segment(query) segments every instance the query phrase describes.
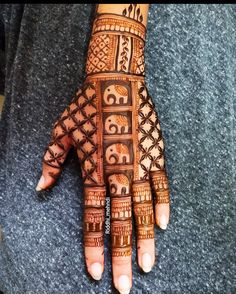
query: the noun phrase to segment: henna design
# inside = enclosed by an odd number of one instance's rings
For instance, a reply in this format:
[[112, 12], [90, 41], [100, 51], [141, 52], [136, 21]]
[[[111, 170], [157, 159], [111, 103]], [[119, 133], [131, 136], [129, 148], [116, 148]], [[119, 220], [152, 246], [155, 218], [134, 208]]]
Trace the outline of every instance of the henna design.
[[[154, 219], [151, 190], [148, 177], [151, 176], [152, 186], [156, 194], [156, 203], [169, 203], [169, 192], [164, 163], [164, 144], [158, 118], [153, 103], [144, 83], [144, 44], [146, 29], [141, 23], [143, 19], [137, 4], [132, 4], [123, 12], [123, 16], [116, 16], [111, 14], [101, 15], [94, 21], [93, 34], [89, 46], [86, 68], [87, 77], [82, 91], [78, 91], [76, 97], [66, 109], [54, 127], [51, 142], [45, 154], [44, 162], [57, 170], [51, 173], [51, 177], [57, 177], [60, 172], [62, 163], [68, 151], [68, 145], [73, 144], [76, 148], [81, 164], [85, 186], [84, 193], [84, 245], [90, 247], [103, 246], [104, 242], [103, 234], [105, 217], [105, 188], [104, 183], [108, 185], [111, 198], [111, 223], [112, 257], [119, 257], [131, 256], [132, 251], [132, 202], [137, 231], [137, 239], [145, 239], [154, 238]], [[134, 180], [131, 194], [131, 184]]]
[[[103, 162], [105, 175], [109, 184], [112, 201], [111, 217], [112, 222], [119, 221], [121, 227], [123, 222], [131, 219], [131, 203], [130, 186], [133, 176], [133, 169], [127, 170], [134, 163], [133, 142], [133, 133], [137, 127], [138, 148], [140, 156], [135, 158], [135, 164], [140, 166], [139, 176], [141, 180], [147, 179], [151, 170], [152, 186], [156, 194], [156, 203], [169, 203], [169, 193], [167, 180], [164, 169], [164, 160], [163, 155], [164, 147], [160, 129], [160, 125], [151, 99], [143, 82], [127, 81], [116, 80], [94, 81], [88, 81], [69, 106], [55, 125], [51, 143], [49, 147], [49, 151], [51, 146], [57, 147], [57, 152], [48, 152], [48, 163], [59, 169], [66, 151], [64, 139], [67, 136], [72, 139], [78, 153], [82, 166], [84, 182], [88, 185], [101, 183], [98, 179], [97, 153], [99, 148], [103, 148], [105, 162]], [[105, 191], [104, 187], [93, 187], [85, 186], [84, 238], [85, 246], [102, 246], [103, 242]], [[154, 238], [154, 219], [151, 192], [149, 184], [141, 181], [133, 183], [133, 203], [134, 213], [137, 229], [138, 239]], [[128, 232], [120, 235], [118, 239], [113, 236], [113, 256], [128, 256], [131, 252], [129, 245], [132, 233]], [[98, 124], [99, 118], [103, 124], [103, 146], [98, 147], [97, 138]], [[98, 118], [97, 111], [99, 103], [104, 105], [102, 116]], [[110, 165], [121, 165], [118, 172], [105, 167]], [[137, 118], [136, 126], [132, 127], [132, 110]], [[126, 139], [117, 141], [117, 134], [125, 133]], [[133, 104], [133, 88], [136, 87], [137, 101]], [[97, 98], [96, 89], [101, 89], [99, 101]]]
[[170, 202], [168, 180], [165, 171], [154, 171], [151, 173], [152, 185], [154, 192], [155, 190], [156, 198], [156, 203], [159, 204], [164, 203], [168, 203]]
[[105, 214], [104, 209], [92, 208], [88, 208], [90, 209], [85, 209], [84, 216], [84, 232], [100, 232], [103, 230], [104, 226]]
[[100, 232], [92, 232], [92, 234], [88, 232], [85, 234], [84, 235], [84, 245], [87, 247], [100, 247], [104, 245], [104, 241], [103, 234]]
[[[68, 151], [66, 151], [70, 140], [72, 139], [73, 143], [77, 148], [79, 157], [81, 164], [84, 182], [96, 184], [100, 176], [97, 170], [97, 164], [95, 158], [97, 150], [97, 111], [95, 87], [94, 83], [86, 83], [81, 91], [79, 91], [73, 101], [66, 109], [56, 123], [55, 123], [50, 142], [46, 151], [45, 152], [43, 162], [50, 166], [61, 170], [62, 163]], [[48, 174], [54, 177], [59, 174]], [[52, 151], [57, 149], [57, 152]]]
[[131, 133], [132, 126], [131, 121], [131, 117], [132, 113], [130, 111], [128, 112], [123, 112], [117, 113], [119, 112], [112, 114], [108, 113], [104, 113], [103, 115], [104, 121], [104, 134], [126, 134]]
[[84, 212], [84, 240], [85, 246], [93, 247], [97, 247], [102, 246], [104, 242], [104, 238], [103, 234], [105, 219], [105, 187], [96, 187], [84, 186], [84, 203], [85, 207]]
[[104, 15], [100, 15], [95, 19], [92, 32], [93, 35], [98, 34], [102, 32], [126, 33], [126, 35], [130, 34], [137, 38], [139, 38], [144, 41], [145, 40], [146, 30], [145, 26], [142, 24], [132, 20], [121, 16], [110, 14], [106, 14]]
[[[129, 136], [126, 141], [117, 140], [114, 133], [110, 133], [104, 142], [105, 163], [109, 165], [119, 164], [122, 172], [118, 173], [110, 172], [110, 173], [106, 170], [111, 196], [111, 227], [112, 249], [112, 256], [115, 257], [130, 256], [132, 252], [131, 244], [132, 240], [132, 223], [131, 221], [132, 211], [130, 191], [130, 183], [132, 179], [132, 170], [129, 177], [124, 173], [127, 167], [127, 165], [133, 163], [133, 147], [132, 134], [128, 135]], [[107, 120], [112, 118], [119, 122], [119, 124], [123, 124], [127, 131], [132, 127], [130, 123], [131, 119], [127, 120], [127, 116], [117, 115], [117, 110], [120, 110], [120, 107], [127, 107], [133, 103], [131, 102], [132, 96], [130, 82], [107, 81], [102, 83], [102, 100], [108, 112], [103, 113], [103, 123], [105, 120], [104, 130], [104, 134], [109, 133], [109, 124], [106, 124]], [[124, 59], [126, 62], [126, 55], [124, 54]], [[127, 108], [126, 114], [130, 113]]]
[[[118, 249], [125, 249], [127, 255], [127, 249], [128, 249], [129, 252], [131, 248], [132, 238], [131, 240], [132, 232], [132, 224], [131, 220], [126, 220], [121, 222], [119, 221], [112, 221], [112, 247]], [[123, 248], [125, 247], [129, 247], [127, 248]]]
[[116, 37], [112, 35], [108, 35], [107, 34], [103, 35], [93, 36], [92, 37], [90, 41], [88, 52], [88, 56], [86, 66], [86, 71], [89, 73], [93, 72], [94, 73], [104, 71], [108, 71], [112, 69], [113, 65], [112, 60], [114, 60], [114, 48], [116, 48]]
[[147, 90], [143, 82], [139, 83], [138, 91], [139, 99], [140, 99], [138, 113], [138, 135], [139, 143], [138, 145], [141, 156], [139, 162], [142, 170], [141, 171], [142, 175], [141, 179], [147, 179], [149, 175], [149, 170], [152, 169], [164, 170], [164, 144], [161, 130], [159, 121], [155, 111], [154, 106], [149, 95]]
[[122, 48], [122, 52], [120, 53], [120, 57], [121, 59], [118, 64], [119, 64], [118, 69], [118, 70], [125, 71], [123, 72], [127, 71], [128, 66], [130, 57], [129, 54], [129, 47], [130, 39], [132, 38], [127, 37], [124, 35], [122, 35], [121, 38], [122, 38], [122, 42], [119, 42], [122, 44], [120, 44]]
[[[140, 40], [131, 37], [127, 37], [123, 35], [109, 35], [105, 35], [93, 36], [91, 40], [88, 52], [88, 56], [86, 66], [86, 71], [88, 75], [104, 72], [106, 73], [115, 71], [125, 73], [130, 73], [138, 75], [145, 75], [144, 56], [144, 42]], [[98, 56], [95, 58], [96, 54]]]
[[87, 75], [93, 75], [99, 73], [103, 73], [114, 72], [134, 74], [143, 76], [145, 74], [144, 67], [144, 43], [146, 28], [142, 25], [121, 16], [107, 15], [101, 15], [95, 20], [92, 35], [89, 46], [88, 55], [86, 66], [86, 71]]
[[139, 182], [134, 182], [133, 185], [132, 190], [133, 188], [133, 202], [136, 203], [146, 202], [150, 202], [152, 199], [151, 191], [149, 182], [145, 182], [140, 184]]
[[110, 106], [114, 105], [118, 106], [125, 105], [131, 105], [131, 101], [130, 84], [122, 81], [107, 81], [103, 83], [102, 84], [102, 96], [103, 106]]
[[107, 147], [105, 153], [106, 164], [127, 164], [132, 162], [132, 152], [126, 144], [122, 143], [115, 143], [117, 144], [112, 144]]
[[137, 229], [137, 237], [139, 240], [144, 239], [153, 239], [154, 237], [154, 224], [152, 225], [143, 227], [142, 230], [139, 226]]
[[134, 73], [135, 74], [141, 75], [145, 75], [145, 71], [144, 54], [144, 42], [141, 41], [137, 39], [134, 39], [133, 42], [133, 62], [131, 63], [131, 67], [130, 71]]
[[150, 239], [154, 238], [154, 215], [152, 201], [151, 188], [149, 182], [150, 181], [136, 181], [133, 185], [133, 194], [134, 210], [135, 220], [137, 228], [137, 238], [140, 239]]
[[115, 198], [113, 197], [111, 202], [112, 206], [111, 216], [112, 220], [116, 219], [131, 218], [131, 199], [130, 197], [122, 198]]
[[132, 252], [132, 250], [131, 246], [126, 247], [128, 248], [113, 248], [112, 253], [112, 257], [124, 257], [131, 256]]
[[[140, 12], [140, 8], [137, 8], [137, 4], [130, 4], [127, 10], [126, 7], [123, 11], [123, 15], [127, 17], [132, 18], [140, 22], [144, 21], [143, 20], [143, 17], [141, 13]], [[133, 15], [132, 13], [133, 11]]]
[[143, 225], [150, 225], [154, 223], [153, 211], [152, 202], [150, 201], [151, 202], [147, 202], [139, 204], [135, 204], [134, 209], [136, 217], [136, 222], [138, 226]]
[[112, 256], [127, 256], [131, 255], [132, 249], [132, 221], [130, 220], [121, 220], [123, 221], [112, 220], [111, 224], [111, 228], [112, 236], [111, 234], [112, 244]]
[[85, 187], [84, 190], [84, 202], [86, 207], [105, 207], [105, 199], [106, 193], [105, 188], [97, 187], [93, 187], [91, 190], [91, 187]]
[[83, 178], [85, 183], [97, 183], [97, 179], [93, 176], [97, 171], [97, 164], [94, 157], [97, 151], [98, 146], [96, 141], [97, 129], [96, 121], [95, 119], [97, 115], [95, 84], [90, 84], [83, 90], [83, 94], [75, 100], [76, 110], [80, 116], [77, 121], [76, 116], [73, 116], [74, 122], [76, 123], [77, 129], [72, 133], [72, 137], [76, 145], [78, 152], [79, 158], [81, 162], [82, 166]]
[[121, 174], [115, 174], [109, 175], [108, 180], [109, 185], [110, 189], [110, 193], [114, 195], [122, 195], [129, 194], [130, 188], [130, 182], [127, 176], [123, 174], [119, 173]]

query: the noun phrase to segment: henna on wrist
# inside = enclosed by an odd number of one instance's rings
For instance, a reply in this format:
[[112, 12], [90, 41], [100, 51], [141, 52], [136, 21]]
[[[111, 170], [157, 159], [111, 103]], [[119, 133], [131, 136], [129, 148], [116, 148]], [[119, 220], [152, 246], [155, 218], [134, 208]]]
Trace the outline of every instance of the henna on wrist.
[[112, 257], [124, 257], [131, 256], [132, 250], [132, 209], [135, 217], [138, 239], [154, 239], [154, 217], [151, 185], [156, 195], [155, 204], [169, 203], [169, 191], [164, 160], [164, 142], [158, 117], [152, 100], [147, 90], [144, 79], [145, 73], [144, 52], [146, 29], [141, 11], [136, 4], [131, 4], [119, 14], [111, 13], [98, 13], [94, 21], [86, 65], [86, 78], [83, 88], [77, 92], [76, 96], [60, 117], [54, 127], [49, 145], [44, 157], [44, 162], [55, 169], [55, 173], [51, 172], [50, 176], [55, 177], [59, 174], [70, 144], [76, 147], [81, 166], [84, 186], [84, 243], [86, 247], [101, 247], [104, 243], [104, 231], [106, 184], [111, 198], [111, 229]]
[[92, 75], [98, 73], [107, 73], [111, 72], [124, 73], [145, 76], [144, 59], [144, 50], [146, 29], [144, 25], [135, 20], [126, 17], [113, 14], [99, 14], [94, 21], [92, 33], [88, 51], [88, 56], [86, 66], [86, 71], [87, 75]]

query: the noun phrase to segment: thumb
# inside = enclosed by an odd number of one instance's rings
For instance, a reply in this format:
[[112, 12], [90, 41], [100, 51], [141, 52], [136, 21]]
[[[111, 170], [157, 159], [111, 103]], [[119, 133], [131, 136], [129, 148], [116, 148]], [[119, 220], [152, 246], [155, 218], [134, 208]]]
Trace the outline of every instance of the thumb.
[[54, 185], [61, 172], [61, 168], [59, 168], [57, 169], [47, 165], [46, 163], [43, 163], [42, 173], [40, 178], [36, 187], [36, 191], [39, 191], [50, 188]]
[[71, 147], [70, 138], [66, 135], [64, 135], [64, 136], [60, 138], [56, 137], [51, 141], [47, 148], [43, 157], [43, 161], [42, 174], [36, 187], [36, 191], [39, 191], [50, 188], [54, 185], [62, 170], [63, 164]]

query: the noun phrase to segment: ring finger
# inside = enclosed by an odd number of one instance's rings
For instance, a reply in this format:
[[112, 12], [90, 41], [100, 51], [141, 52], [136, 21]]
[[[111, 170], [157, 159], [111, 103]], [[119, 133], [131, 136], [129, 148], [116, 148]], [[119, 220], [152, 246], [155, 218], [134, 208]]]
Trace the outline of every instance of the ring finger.
[[155, 251], [154, 228], [154, 216], [152, 198], [151, 189], [150, 185], [149, 180], [140, 181], [142, 180], [133, 182], [133, 200], [134, 212], [136, 227], [137, 244], [138, 260], [138, 265], [142, 268], [144, 272], [150, 272], [155, 262]]

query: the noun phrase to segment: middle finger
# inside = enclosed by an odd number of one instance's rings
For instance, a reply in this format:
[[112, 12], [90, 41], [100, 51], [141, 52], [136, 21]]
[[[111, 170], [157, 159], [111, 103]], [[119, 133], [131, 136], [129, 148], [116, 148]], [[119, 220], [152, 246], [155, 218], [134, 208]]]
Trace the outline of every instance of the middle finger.
[[132, 259], [131, 257], [132, 251], [132, 210], [130, 190], [130, 185], [128, 177], [123, 173], [116, 173], [109, 176], [108, 178], [111, 200], [111, 228], [112, 250], [112, 265], [113, 279], [115, 287], [122, 293], [129, 293], [130, 289], [132, 285], [132, 267], [131, 263]]

